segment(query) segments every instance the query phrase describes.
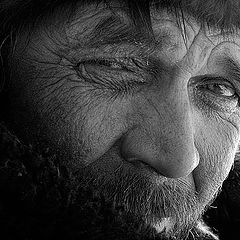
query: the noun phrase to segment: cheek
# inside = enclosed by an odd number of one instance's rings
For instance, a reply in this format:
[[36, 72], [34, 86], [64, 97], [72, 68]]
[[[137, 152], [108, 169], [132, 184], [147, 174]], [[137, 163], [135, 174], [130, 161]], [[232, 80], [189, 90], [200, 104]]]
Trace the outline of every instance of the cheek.
[[[89, 149], [83, 160], [85, 164], [90, 164], [98, 159], [116, 144], [118, 141], [127, 130], [128, 126], [126, 118], [127, 113], [131, 107], [129, 102], [127, 100], [119, 99], [113, 100], [102, 97], [96, 101], [96, 98], [88, 105], [86, 109], [82, 109], [82, 111], [79, 111], [75, 119], [73, 128], [75, 128], [74, 132], [73, 141], [76, 141], [73, 145], [77, 142], [83, 141]], [[74, 152], [78, 151], [76, 148]]]
[[[18, 99], [15, 104], [14, 114], [18, 120], [18, 125], [25, 123], [26, 127], [21, 135], [26, 136], [28, 141], [32, 142], [42, 139], [54, 147], [60, 148], [60, 153], [65, 148], [66, 156], [71, 155], [71, 161], [69, 164], [75, 167], [79, 167], [83, 162], [90, 163], [102, 156], [116, 141], [124, 132], [126, 128], [125, 118], [126, 114], [130, 107], [129, 101], [122, 98], [114, 98], [113, 94], [102, 90], [86, 84], [82, 81], [78, 80], [70, 70], [54, 68], [52, 70], [47, 68], [43, 70], [39, 69], [40, 75], [34, 75], [37, 73], [31, 73], [29, 77], [25, 77], [24, 71], [15, 75], [19, 81], [12, 84], [18, 84], [19, 90], [13, 95], [13, 99]], [[25, 114], [19, 118], [19, 113], [15, 109], [22, 109]], [[26, 72], [31, 71], [26, 67]]]
[[200, 157], [200, 161], [198, 167], [195, 169], [194, 174], [197, 186], [197, 189], [204, 198], [210, 199], [217, 193], [223, 182], [227, 177], [232, 166], [234, 162], [235, 154], [237, 150], [239, 139], [239, 133], [236, 127], [235, 127], [229, 122], [218, 117], [211, 117], [213, 118], [202, 119], [199, 121], [196, 133], [196, 147], [199, 153]]

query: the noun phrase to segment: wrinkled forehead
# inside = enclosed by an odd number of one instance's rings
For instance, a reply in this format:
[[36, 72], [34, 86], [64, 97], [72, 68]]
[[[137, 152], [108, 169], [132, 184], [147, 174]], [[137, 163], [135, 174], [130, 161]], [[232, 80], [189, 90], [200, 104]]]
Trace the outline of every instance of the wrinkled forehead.
[[[214, 12], [213, 6], [210, 7], [209, 3], [215, 1], [194, 1], [201, 3], [203, 7], [190, 6], [182, 0], [180, 5], [174, 5], [174, 1], [134, 1], [127, 0], [123, 1], [71, 1], [73, 2], [64, 1], [53, 6], [51, 11], [43, 11], [34, 27], [35, 32], [41, 33], [39, 37], [43, 38], [43, 34], [42, 29], [46, 30], [48, 40], [54, 38], [58, 35], [67, 37], [68, 48], [79, 48], [79, 45], [93, 48], [106, 45], [133, 44], [145, 44], [149, 46], [160, 47], [167, 50], [167, 55], [174, 55], [175, 61], [179, 57], [173, 54], [179, 54], [180, 59], [189, 48], [200, 31], [204, 33], [205, 39], [201, 38], [197, 44], [202, 45], [206, 43], [211, 45], [211, 49], [218, 49], [214, 52], [220, 53], [236, 60], [240, 63], [240, 41], [238, 23], [233, 20], [228, 18], [232, 10], [231, 8], [226, 9], [218, 4]], [[203, 12], [211, 9], [212, 12]], [[198, 16], [206, 16], [206, 18], [201, 18]], [[208, 8], [202, 8], [207, 4]], [[217, 11], [221, 9], [221, 14]]]
[[194, 40], [199, 31], [203, 32], [206, 38], [204, 41], [208, 41], [212, 46], [212, 48], [218, 48], [218, 51], [223, 52], [232, 57], [239, 55], [240, 37], [240, 31], [238, 27], [230, 24], [219, 26], [202, 21], [195, 14], [189, 14], [189, 9], [172, 9], [166, 4], [165, 6], [154, 2], [146, 6], [127, 4], [127, 1], [122, 2], [116, 1], [85, 3], [80, 1], [76, 3], [74, 10], [70, 8], [63, 9], [62, 6], [56, 7], [54, 13], [45, 19], [46, 26], [49, 26], [49, 19], [51, 19], [54, 27], [64, 26], [64, 30], [70, 42], [73, 41], [84, 42], [93, 46], [100, 46], [106, 44], [117, 44], [120, 42], [136, 43], [146, 42], [166, 48], [178, 44], [184, 48], [188, 49]]
[[[48, 27], [50, 19], [55, 27], [63, 26], [67, 29], [68, 34], [77, 36], [78, 35], [87, 35], [93, 28], [99, 36], [104, 32], [107, 34], [112, 30], [117, 28], [120, 29], [127, 26], [136, 34], [138, 38], [146, 39], [154, 38], [161, 33], [167, 35], [169, 28], [173, 28], [176, 32], [180, 31], [183, 38], [187, 38], [191, 39], [201, 29], [204, 31], [206, 36], [215, 43], [225, 41], [238, 42], [240, 34], [238, 23], [226, 17], [226, 15], [232, 14], [230, 10], [227, 12], [225, 8], [222, 9], [222, 14], [216, 14], [216, 16], [212, 16], [201, 19], [199, 15], [203, 16], [208, 13], [203, 11], [196, 14], [196, 9], [190, 9], [186, 7], [176, 7], [170, 4], [171, 1], [139, 1], [139, 3], [133, 3], [137, 1], [126, 0], [124, 1], [76, 1], [74, 6], [67, 3], [54, 6], [54, 11], [48, 12], [48, 14], [42, 18]], [[221, 9], [218, 3], [218, 9]], [[145, 4], [141, 4], [141, 2], [145, 2]], [[240, 6], [239, 8], [239, 15], [240, 13]], [[160, 3], [165, 2], [165, 4]]]
[[[225, 1], [220, 3], [218, 0], [207, 0], [203, 1], [199, 0], [194, 1], [182, 0], [173, 1], [171, 0], [94, 0], [44, 0], [40, 1], [28, 0], [27, 1], [21, 0], [13, 0], [9, 1], [5, 1], [5, 3], [1, 5], [1, 0], [0, 5], [1, 17], [5, 15], [5, 22], [4, 26], [13, 25], [26, 25], [30, 22], [35, 22], [36, 19], [57, 16], [58, 23], [65, 21], [68, 18], [74, 16], [78, 18], [84, 16], [86, 17], [92, 13], [94, 16], [98, 11], [99, 16], [106, 14], [107, 10], [111, 10], [112, 13], [116, 14], [116, 12], [124, 12], [133, 23], [143, 28], [150, 24], [150, 15], [152, 15], [154, 11], [158, 13], [164, 10], [176, 16], [176, 21], [186, 20], [190, 17], [203, 26], [226, 33], [233, 32], [240, 27], [240, 5], [238, 0]], [[104, 9], [105, 11], [101, 13]]]

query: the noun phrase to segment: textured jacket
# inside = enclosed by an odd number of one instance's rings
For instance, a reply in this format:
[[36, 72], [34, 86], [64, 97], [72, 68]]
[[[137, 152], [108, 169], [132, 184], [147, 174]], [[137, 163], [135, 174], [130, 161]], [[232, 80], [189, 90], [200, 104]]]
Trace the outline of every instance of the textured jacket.
[[[77, 189], [77, 182], [74, 177], [69, 174], [68, 170], [59, 164], [55, 155], [51, 155], [46, 148], [41, 153], [30, 145], [26, 146], [21, 143], [15, 135], [8, 131], [8, 130], [2, 122], [0, 128], [0, 233], [5, 239], [31, 239], [35, 240], [42, 239], [84, 239], [88, 240], [95, 239], [123, 240], [128, 239], [138, 240], [149, 239], [159, 239], [150, 229], [146, 229], [146, 235], [138, 234], [136, 229], [131, 224], [131, 220], [127, 223], [121, 220], [121, 209], [113, 211], [109, 205], [103, 199], [87, 189]], [[240, 165], [237, 160], [235, 165], [225, 183], [220, 194], [210, 208], [204, 215], [205, 222], [212, 227], [222, 240], [227, 240], [236, 239], [233, 234], [239, 234], [240, 218]], [[189, 239], [212, 239], [211, 237], [203, 236], [199, 231], [194, 238], [189, 235]], [[112, 216], [117, 214], [120, 216], [116, 219]]]

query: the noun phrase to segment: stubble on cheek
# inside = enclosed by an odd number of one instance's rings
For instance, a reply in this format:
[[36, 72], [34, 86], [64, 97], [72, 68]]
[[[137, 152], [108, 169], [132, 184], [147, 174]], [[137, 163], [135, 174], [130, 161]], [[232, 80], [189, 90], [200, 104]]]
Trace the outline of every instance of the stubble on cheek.
[[199, 136], [195, 143], [199, 153], [200, 157], [199, 165], [197, 167], [194, 171], [194, 176], [200, 201], [204, 204], [207, 205], [211, 204], [221, 191], [222, 184], [227, 177], [234, 163], [234, 158], [237, 150], [239, 139], [239, 133], [236, 127], [231, 122], [226, 119], [220, 118], [219, 115], [215, 115], [214, 116], [212, 112], [208, 117], [202, 120], [198, 128], [196, 134]]
[[[79, 177], [80, 185], [94, 189], [99, 192], [110, 202], [116, 207], [123, 207], [124, 211], [133, 215], [136, 219], [140, 218], [145, 220], [147, 224], [154, 225], [161, 219], [170, 217], [175, 224], [173, 228], [172, 233], [176, 236], [180, 234], [179, 229], [189, 230], [199, 218], [205, 207], [216, 193], [223, 180], [220, 181], [218, 177], [219, 173], [218, 166], [223, 158], [216, 159], [215, 153], [225, 156], [224, 150], [213, 152], [205, 146], [199, 146], [204, 151], [201, 153], [202, 161], [200, 164], [199, 171], [203, 169], [210, 169], [199, 174], [199, 183], [204, 179], [204, 184], [200, 184], [200, 194], [193, 191], [186, 186], [181, 181], [168, 179], [160, 180], [158, 185], [153, 179], [157, 177], [150, 177], [145, 174], [138, 168], [133, 165], [126, 163], [120, 156], [118, 148], [110, 147], [123, 131], [124, 127], [119, 125], [117, 131], [113, 125], [114, 136], [110, 136], [105, 135], [109, 130], [105, 132], [106, 128], [111, 122], [105, 121], [110, 118], [103, 113], [100, 113], [98, 103], [103, 100], [94, 96], [95, 91], [87, 91], [86, 87], [79, 82], [75, 81], [71, 81], [72, 76], [65, 73], [61, 76], [51, 79], [49, 86], [42, 83], [40, 90], [34, 101], [36, 109], [41, 113], [40, 122], [45, 122], [41, 129], [47, 133], [52, 132], [53, 138], [49, 140], [54, 141], [59, 149], [68, 149], [67, 154], [70, 159], [65, 160], [74, 168], [79, 169]], [[50, 76], [38, 76], [38, 81], [43, 80]], [[35, 85], [32, 87], [38, 92], [39, 88]], [[102, 128], [102, 133], [96, 133]], [[224, 146], [218, 146], [217, 149], [221, 149]], [[157, 176], [161, 179], [163, 176]], [[110, 121], [114, 122], [115, 118]], [[208, 146], [212, 146], [211, 142]], [[109, 108], [110, 103], [107, 103]]]
[[[196, 144], [200, 154], [200, 163], [196, 170], [194, 170], [194, 175], [197, 185], [196, 192], [191, 189], [178, 179], [170, 179], [155, 175], [147, 174], [139, 168], [127, 162], [121, 158], [118, 145], [110, 149], [88, 166], [83, 169], [81, 173], [82, 177], [80, 181], [84, 186], [88, 186], [95, 189], [102, 194], [110, 202], [115, 206], [121, 207], [136, 218], [144, 219], [150, 225], [156, 225], [161, 219], [165, 219], [170, 217], [175, 224], [169, 232], [176, 235], [181, 234], [177, 230], [182, 229], [189, 230], [201, 216], [208, 206], [214, 199], [218, 193], [232, 165], [235, 152], [236, 138], [236, 131], [229, 124], [219, 121], [217, 127], [222, 129], [222, 131], [215, 131], [216, 123], [213, 121], [204, 127]], [[211, 132], [206, 126], [214, 128]], [[203, 125], [207, 123], [203, 121]]]
[[201, 215], [205, 207], [200, 204], [196, 192], [180, 179], [178, 180], [168, 179], [156, 174], [153, 174], [143, 169], [128, 163], [121, 159], [116, 150], [111, 149], [103, 156], [92, 164], [79, 171], [80, 179], [80, 185], [93, 189], [103, 195], [106, 200], [112, 204], [113, 208], [122, 208], [124, 213], [132, 215], [136, 221], [143, 220], [147, 225], [154, 226], [158, 225], [164, 218], [171, 218], [172, 227], [168, 233], [177, 236], [182, 234], [192, 228]]
[[[55, 135], [54, 140], [58, 142], [60, 149], [63, 142], [68, 144], [65, 149], [69, 148], [68, 155], [69, 159], [65, 160], [76, 170], [80, 168], [79, 173], [81, 186], [92, 188], [101, 194], [115, 207], [122, 207], [124, 211], [131, 214], [137, 219], [144, 219], [148, 225], [155, 225], [163, 218], [170, 217], [175, 224], [170, 232], [176, 235], [182, 234], [178, 229], [185, 229], [187, 231], [193, 226], [200, 216], [205, 206], [200, 204], [197, 194], [187, 187], [180, 181], [170, 180], [160, 181], [162, 184], [156, 184], [151, 177], [145, 175], [141, 170], [126, 162], [120, 157], [119, 146], [111, 148], [111, 144], [105, 142], [109, 136], [102, 135], [97, 131], [102, 123], [102, 129], [105, 129], [104, 120], [110, 118], [105, 116], [104, 111], [99, 115], [99, 101], [90, 101], [88, 96], [84, 100], [84, 95], [80, 94], [82, 90], [78, 85], [72, 97], [65, 99], [70, 99], [68, 104], [75, 107], [63, 122], [62, 120], [56, 129], [53, 125], [53, 130], [64, 137]], [[57, 112], [51, 112], [57, 118], [62, 118], [62, 115]], [[122, 129], [115, 130], [116, 137], [122, 133]], [[101, 148], [101, 142], [104, 142], [103, 147], [107, 146], [106, 150]], [[64, 104], [64, 96], [59, 95], [62, 100], [61, 104]], [[115, 136], [111, 136], [108, 140], [112, 138], [113, 145]], [[95, 119], [96, 121], [88, 121], [88, 119]], [[106, 109], [110, 110], [109, 103]], [[105, 120], [105, 124], [111, 124]], [[51, 121], [49, 120], [48, 129]], [[53, 97], [52, 100], [57, 101]], [[46, 111], [50, 110], [46, 107]]]

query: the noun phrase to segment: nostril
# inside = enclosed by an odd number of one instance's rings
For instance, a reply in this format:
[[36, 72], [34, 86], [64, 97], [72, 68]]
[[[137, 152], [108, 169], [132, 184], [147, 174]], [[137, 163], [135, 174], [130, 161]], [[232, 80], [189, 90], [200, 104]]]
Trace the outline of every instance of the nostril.
[[149, 171], [152, 173], [156, 174], [160, 175], [159, 174], [163, 176], [162, 173], [161, 173], [156, 169], [149, 164], [145, 162], [141, 161], [138, 161], [138, 163], [140, 167]]
[[142, 161], [136, 158], [129, 158], [126, 160], [132, 164], [132, 165], [141, 170], [147, 171], [152, 174], [155, 174], [165, 176], [161, 174], [163, 173], [161, 173], [155, 168], [146, 162], [144, 161]]
[[[177, 135], [173, 137], [172, 132], [169, 133], [170, 137], [169, 138], [168, 131], [162, 130], [161, 131], [157, 128], [155, 129], [156, 133], [152, 133], [152, 135], [146, 134], [144, 130], [140, 129], [135, 129], [130, 132], [122, 138], [121, 146], [120, 149], [122, 158], [128, 163], [137, 167], [136, 169], [144, 169], [149, 173], [153, 173], [169, 178], [178, 178], [186, 176], [190, 174], [198, 164], [199, 160], [196, 149], [194, 143], [192, 131], [184, 128], [180, 130], [175, 127], [175, 131]], [[154, 137], [157, 133], [158, 138]]]

